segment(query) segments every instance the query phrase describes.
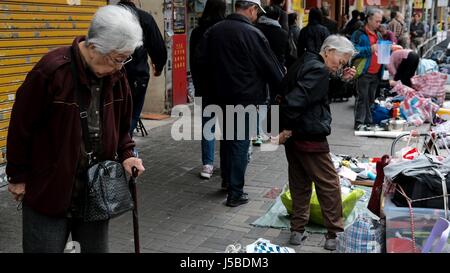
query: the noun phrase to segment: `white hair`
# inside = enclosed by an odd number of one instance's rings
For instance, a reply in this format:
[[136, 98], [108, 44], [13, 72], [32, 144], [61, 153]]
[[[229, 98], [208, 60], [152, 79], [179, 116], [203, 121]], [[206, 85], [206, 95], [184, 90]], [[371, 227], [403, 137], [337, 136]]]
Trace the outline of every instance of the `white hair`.
[[143, 33], [142, 29], [134, 11], [126, 7], [118, 5], [108, 5], [98, 9], [93, 18], [86, 39], [86, 45], [94, 45], [98, 52], [105, 55], [114, 51], [118, 53], [133, 52], [138, 47], [142, 45]]
[[384, 11], [378, 8], [370, 8], [367, 13], [367, 19], [372, 17], [376, 14], [384, 15], [382, 14], [385, 12], [382, 12]]
[[321, 52], [325, 53], [326, 51], [331, 50], [335, 50], [337, 53], [344, 54], [352, 56], [356, 54], [356, 50], [352, 42], [345, 37], [341, 35], [329, 35], [325, 40], [321, 48]]

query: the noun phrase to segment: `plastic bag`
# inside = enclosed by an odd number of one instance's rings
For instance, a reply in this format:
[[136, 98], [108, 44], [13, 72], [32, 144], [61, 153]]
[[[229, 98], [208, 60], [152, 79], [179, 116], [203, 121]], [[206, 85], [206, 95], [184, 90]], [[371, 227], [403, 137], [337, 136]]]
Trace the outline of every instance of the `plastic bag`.
[[401, 152], [401, 158], [405, 160], [412, 160], [419, 155], [419, 153], [418, 149], [414, 147], [409, 147], [409, 146], [401, 149], [400, 154]]
[[381, 253], [383, 248], [384, 236], [382, 225], [377, 221], [373, 219], [367, 214], [362, 214], [357, 217], [355, 221], [352, 225], [345, 229], [345, 231], [337, 234], [337, 253]]
[[[345, 220], [350, 214], [353, 210], [355, 206], [357, 201], [364, 195], [364, 191], [360, 189], [355, 189], [348, 194], [342, 194], [342, 200], [343, 216]], [[323, 218], [318, 198], [315, 189], [314, 184], [313, 187], [310, 204], [310, 213], [309, 222], [323, 226], [324, 224]], [[280, 197], [282, 202], [286, 208], [287, 212], [292, 215], [292, 200], [291, 195], [289, 190], [283, 193]]]
[[253, 243], [246, 246], [246, 253], [295, 253], [295, 250], [291, 248], [287, 247], [282, 247], [278, 245], [273, 244], [268, 240], [261, 238], [259, 238]]

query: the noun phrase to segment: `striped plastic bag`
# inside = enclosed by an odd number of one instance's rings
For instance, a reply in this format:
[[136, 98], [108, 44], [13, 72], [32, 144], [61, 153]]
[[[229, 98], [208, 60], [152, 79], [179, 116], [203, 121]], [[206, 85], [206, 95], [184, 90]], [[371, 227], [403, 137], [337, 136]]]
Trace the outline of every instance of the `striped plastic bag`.
[[344, 232], [337, 233], [337, 253], [381, 253], [383, 250], [384, 234], [382, 226], [379, 222], [373, 219], [367, 214], [363, 213], [358, 216], [353, 224], [346, 228]]

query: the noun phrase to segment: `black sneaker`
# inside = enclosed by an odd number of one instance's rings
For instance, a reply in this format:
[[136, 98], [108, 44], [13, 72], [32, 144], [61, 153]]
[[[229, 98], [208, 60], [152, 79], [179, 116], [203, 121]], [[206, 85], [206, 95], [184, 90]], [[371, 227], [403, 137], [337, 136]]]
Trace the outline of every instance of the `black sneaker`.
[[236, 199], [231, 198], [226, 200], [226, 206], [233, 207], [235, 207], [248, 203], [249, 201], [248, 195], [245, 193], [238, 198]]
[[363, 124], [360, 124], [354, 127], [355, 131], [368, 131], [369, 129], [367, 125]]

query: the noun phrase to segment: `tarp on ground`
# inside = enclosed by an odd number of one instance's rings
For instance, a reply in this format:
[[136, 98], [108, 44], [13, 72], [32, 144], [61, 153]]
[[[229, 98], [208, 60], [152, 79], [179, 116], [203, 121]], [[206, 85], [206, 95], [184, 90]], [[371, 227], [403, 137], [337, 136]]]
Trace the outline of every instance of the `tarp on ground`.
[[[267, 227], [279, 229], [290, 229], [290, 218], [285, 207], [282, 202], [279, 195], [273, 204], [265, 214], [252, 223], [253, 226], [262, 227]], [[358, 186], [354, 186], [365, 191], [364, 196], [357, 202], [355, 207], [351, 214], [349, 215], [344, 224], [346, 228], [351, 225], [359, 214], [363, 212], [367, 213], [376, 219], [378, 219], [378, 217], [371, 213], [367, 208], [368, 200], [369, 200], [372, 188], [368, 187]], [[320, 233], [324, 234], [328, 231], [322, 226], [309, 223], [305, 228], [307, 232], [314, 233]]]

